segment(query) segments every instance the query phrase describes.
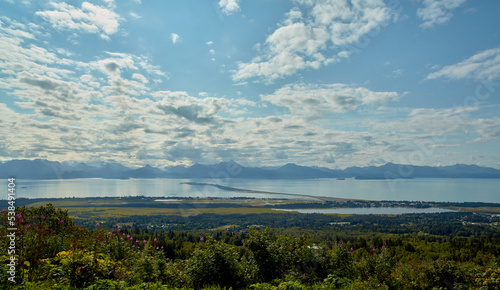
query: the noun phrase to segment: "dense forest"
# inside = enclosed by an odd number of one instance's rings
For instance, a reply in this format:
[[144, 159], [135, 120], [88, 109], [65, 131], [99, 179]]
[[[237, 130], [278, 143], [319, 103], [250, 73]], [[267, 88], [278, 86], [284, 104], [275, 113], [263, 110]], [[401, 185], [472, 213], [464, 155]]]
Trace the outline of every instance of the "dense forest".
[[137, 216], [130, 220], [111, 219], [104, 222], [86, 222], [82, 225], [75, 224], [66, 211], [50, 205], [16, 209], [16, 285], [9, 281], [9, 240], [7, 236], [7, 212], [2, 213], [2, 242], [0, 248], [3, 267], [0, 276], [2, 288], [43, 289], [63, 289], [74, 288], [99, 289], [340, 289], [500, 289], [500, 236], [498, 228], [490, 224], [486, 216], [462, 213], [388, 216], [352, 216], [346, 217], [321, 215], [287, 214], [225, 215], [206, 214], [188, 218], [177, 216]]

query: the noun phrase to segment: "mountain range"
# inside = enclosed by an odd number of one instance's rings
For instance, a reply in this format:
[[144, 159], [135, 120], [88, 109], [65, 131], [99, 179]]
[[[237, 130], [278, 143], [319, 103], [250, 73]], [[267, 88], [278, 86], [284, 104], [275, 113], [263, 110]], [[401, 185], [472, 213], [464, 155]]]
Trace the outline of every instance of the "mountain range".
[[363, 179], [387, 179], [410, 178], [500, 178], [500, 169], [460, 164], [449, 166], [422, 166], [404, 165], [389, 163], [381, 166], [353, 167], [342, 169], [331, 169], [323, 167], [312, 167], [302, 166], [291, 163], [278, 167], [244, 167], [233, 161], [209, 165], [197, 164], [188, 167], [180, 166], [157, 168], [148, 165], [138, 168], [130, 168], [117, 163], [103, 163], [95, 165], [90, 165], [83, 163], [63, 163], [41, 159], [33, 160], [12, 160], [0, 164], [0, 178], [13, 177], [27, 179], [60, 179], [83, 178], [114, 178], [118, 179], [133, 178], [212, 178], [216, 179], [229, 178], [272, 179], [350, 178]]

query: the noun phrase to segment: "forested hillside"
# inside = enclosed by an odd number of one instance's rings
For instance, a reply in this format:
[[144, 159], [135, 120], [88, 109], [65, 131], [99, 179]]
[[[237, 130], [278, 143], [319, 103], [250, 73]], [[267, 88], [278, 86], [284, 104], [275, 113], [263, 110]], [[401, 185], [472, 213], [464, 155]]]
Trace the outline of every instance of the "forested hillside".
[[[312, 231], [297, 227], [266, 228], [257, 230], [253, 228], [231, 228], [208, 231], [190, 230], [155, 230], [147, 227], [115, 226], [105, 229], [99, 222], [87, 227], [76, 226], [65, 210], [55, 208], [50, 204], [42, 207], [18, 208], [16, 219], [18, 228], [16, 250], [16, 288], [58, 289], [76, 288], [97, 289], [169, 289], [174, 287], [189, 289], [219, 289], [224, 288], [247, 289], [429, 289], [434, 287], [453, 288], [499, 289], [500, 285], [500, 239], [497, 233], [479, 236], [466, 236], [425, 235], [416, 233], [400, 234], [376, 233], [369, 229], [364, 233], [350, 234], [339, 226], [337, 231], [325, 228]], [[2, 264], [6, 265], [10, 258], [7, 254], [8, 240], [3, 238], [1, 246]], [[13, 284], [8, 280], [7, 267], [0, 272], [1, 285], [5, 287]], [[7, 212], [2, 212], [2, 236], [6, 238]]]

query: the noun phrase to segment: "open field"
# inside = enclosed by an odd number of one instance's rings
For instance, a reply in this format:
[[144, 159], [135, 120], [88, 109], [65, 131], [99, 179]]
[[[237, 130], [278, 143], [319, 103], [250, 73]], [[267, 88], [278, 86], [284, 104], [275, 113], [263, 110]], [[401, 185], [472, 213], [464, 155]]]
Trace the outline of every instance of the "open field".
[[229, 207], [219, 208], [147, 208], [126, 207], [128, 208], [116, 207], [96, 207], [92, 208], [80, 207], [69, 207], [71, 208], [60, 207], [68, 210], [69, 215], [76, 220], [81, 219], [93, 218], [93, 219], [117, 217], [124, 217], [134, 215], [147, 215], [151, 216], [156, 215], [176, 215], [185, 217], [194, 216], [205, 213], [211, 213], [220, 215], [239, 214], [249, 214], [272, 213], [276, 213], [273, 210], [265, 208], [253, 208], [249, 207], [243, 208], [233, 208]]
[[98, 220], [112, 218], [124, 218], [130, 216], [173, 216], [190, 217], [205, 214], [227, 215], [238, 214], [244, 215], [253, 214], [283, 214], [286, 212], [273, 210], [273, 208], [286, 208], [290, 209], [313, 208], [356, 207], [388, 207], [392, 206], [415, 207], [439, 207], [462, 212], [470, 212], [486, 214], [500, 214], [500, 205], [491, 204], [469, 203], [462, 204], [458, 203], [449, 204], [437, 203], [422, 203], [394, 201], [384, 201], [338, 200], [334, 201], [326, 200], [311, 200], [308, 195], [307, 200], [293, 199], [273, 199], [237, 198], [179, 198], [127, 197], [81, 198], [59, 199], [20, 199], [17, 205], [25, 205], [29, 207], [38, 207], [51, 203], [58, 208], [67, 209], [70, 216], [76, 220]]

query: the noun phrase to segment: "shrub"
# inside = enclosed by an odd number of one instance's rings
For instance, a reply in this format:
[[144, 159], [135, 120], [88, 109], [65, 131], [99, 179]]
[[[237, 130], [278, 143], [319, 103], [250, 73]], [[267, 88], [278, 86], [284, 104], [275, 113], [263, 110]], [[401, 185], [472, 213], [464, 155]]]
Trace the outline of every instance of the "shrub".
[[222, 242], [209, 239], [206, 243], [203, 249], [196, 250], [191, 258], [187, 262], [186, 268], [189, 283], [192, 287], [199, 288], [203, 286], [216, 285], [227, 287], [239, 288], [244, 287], [246, 283], [245, 278], [245, 272], [250, 269], [244, 269], [244, 265], [249, 263], [240, 263], [241, 260], [236, 249]]

